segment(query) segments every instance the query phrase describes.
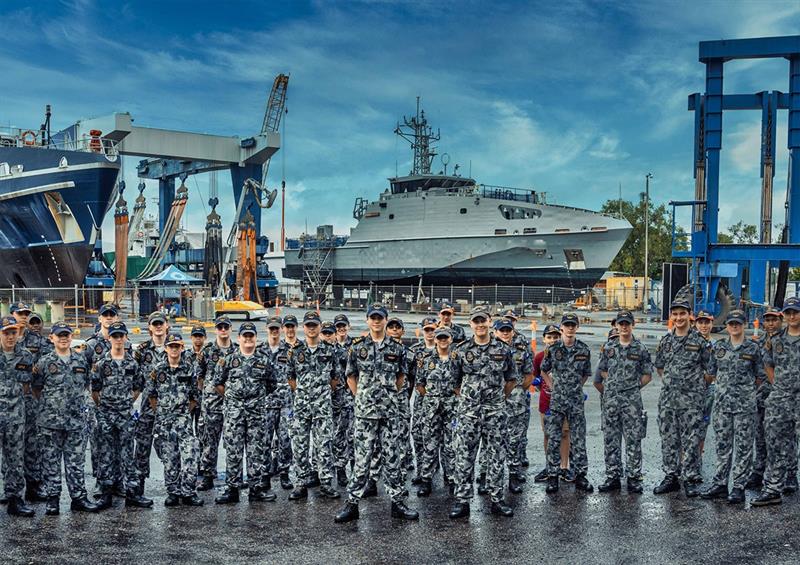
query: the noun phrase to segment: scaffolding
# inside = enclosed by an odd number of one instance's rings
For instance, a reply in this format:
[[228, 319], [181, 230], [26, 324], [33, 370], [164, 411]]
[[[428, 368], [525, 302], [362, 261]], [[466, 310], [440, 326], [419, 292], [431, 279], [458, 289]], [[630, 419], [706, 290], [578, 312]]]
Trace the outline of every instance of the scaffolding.
[[299, 255], [302, 261], [303, 283], [306, 297], [312, 302], [322, 305], [327, 301], [330, 287], [333, 283], [333, 272], [331, 266], [332, 253], [336, 246], [336, 239], [333, 235], [332, 226], [326, 225], [317, 227], [316, 237], [305, 233]]

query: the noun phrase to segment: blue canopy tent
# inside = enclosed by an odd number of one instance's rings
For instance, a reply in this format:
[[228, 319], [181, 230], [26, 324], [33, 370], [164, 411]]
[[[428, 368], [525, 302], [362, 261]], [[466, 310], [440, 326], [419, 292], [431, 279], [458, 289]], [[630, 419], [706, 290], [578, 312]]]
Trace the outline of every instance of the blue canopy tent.
[[162, 271], [152, 276], [138, 281], [141, 286], [139, 294], [140, 313], [149, 313], [162, 308], [169, 315], [178, 316], [182, 315], [185, 309], [184, 297], [191, 296], [188, 286], [205, 286], [205, 280], [187, 274], [174, 265], [169, 265]]

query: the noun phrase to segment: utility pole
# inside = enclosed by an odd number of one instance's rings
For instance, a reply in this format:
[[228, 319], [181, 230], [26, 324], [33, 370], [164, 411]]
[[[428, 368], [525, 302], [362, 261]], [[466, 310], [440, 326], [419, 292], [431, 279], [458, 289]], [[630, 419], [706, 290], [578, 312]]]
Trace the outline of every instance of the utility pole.
[[649, 187], [650, 181], [653, 177], [653, 173], [646, 173], [646, 180], [645, 203], [645, 213], [644, 217], [645, 227], [645, 253], [644, 262], [645, 266], [643, 300], [643, 311], [647, 312], [649, 308], [649, 294], [648, 290], [649, 282]]

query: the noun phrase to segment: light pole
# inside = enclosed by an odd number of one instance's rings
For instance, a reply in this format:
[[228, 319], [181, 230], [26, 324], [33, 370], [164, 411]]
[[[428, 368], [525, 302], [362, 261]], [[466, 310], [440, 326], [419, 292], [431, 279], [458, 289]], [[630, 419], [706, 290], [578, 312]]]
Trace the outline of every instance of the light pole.
[[649, 310], [649, 295], [648, 290], [649, 284], [649, 188], [650, 180], [654, 175], [651, 173], [646, 173], [645, 205], [644, 224], [645, 222], [645, 250], [644, 263], [645, 265], [644, 272], [643, 309], [644, 313]]

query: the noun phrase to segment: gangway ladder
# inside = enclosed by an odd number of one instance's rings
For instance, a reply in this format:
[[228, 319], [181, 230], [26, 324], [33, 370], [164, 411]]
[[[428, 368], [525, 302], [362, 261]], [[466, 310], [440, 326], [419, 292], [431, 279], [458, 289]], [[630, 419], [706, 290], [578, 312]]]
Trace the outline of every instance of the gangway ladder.
[[316, 246], [310, 249], [306, 248], [303, 254], [303, 277], [307, 285], [311, 292], [311, 301], [322, 305], [327, 299], [327, 287], [332, 284], [333, 276], [333, 272], [331, 268], [327, 266], [332, 252], [334, 248], [334, 242], [321, 238], [316, 238]]

